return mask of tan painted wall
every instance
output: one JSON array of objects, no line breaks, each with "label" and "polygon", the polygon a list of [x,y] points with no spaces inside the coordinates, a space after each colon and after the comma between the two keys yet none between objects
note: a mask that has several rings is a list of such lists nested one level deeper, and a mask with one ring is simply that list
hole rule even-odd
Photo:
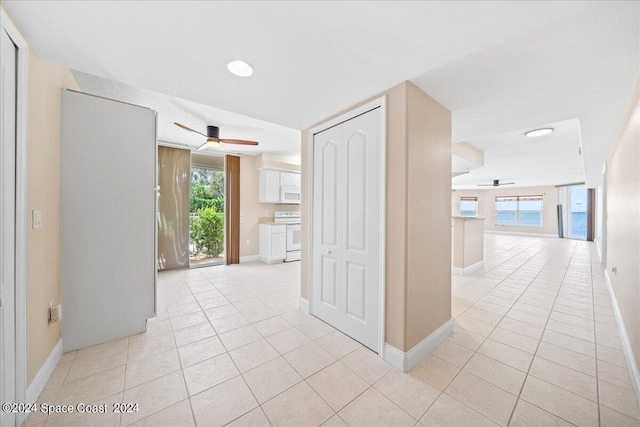
[{"label": "tan painted wall", "polygon": [[[405,82],[322,121],[327,121],[381,96],[386,95],[387,114],[386,191],[387,196],[386,207],[387,228],[386,233],[386,342],[399,349],[406,351],[450,318],[450,268],[438,269],[442,265],[450,265],[450,207],[449,202],[451,161],[450,134],[450,113],[412,84]],[[301,296],[308,299],[309,274],[308,247],[310,232],[309,216],[310,174],[309,154],[310,144],[309,130],[315,126],[302,132],[302,179],[303,183],[302,226],[303,247],[302,262]],[[437,188],[425,193],[426,182]],[[415,300],[410,306],[407,302],[409,292]],[[424,275],[426,265],[434,270]],[[445,264],[436,264],[446,258]],[[425,254],[434,256],[429,260]],[[413,234],[413,240],[407,237]]]},{"label": "tan painted wall", "polygon": [[[299,169],[299,165],[295,165],[283,163],[265,162],[261,156],[242,156],[240,159],[240,207],[241,213],[240,236],[240,257],[259,255],[259,223],[262,218],[268,217],[272,218],[274,210],[300,210],[300,206],[296,205],[283,205],[259,203],[259,174],[258,169],[265,166],[279,167],[291,169]],[[250,244],[246,245],[249,239]]]},{"label": "tan painted wall", "polygon": [[[537,233],[542,234],[558,234],[557,214],[558,194],[557,188],[553,186],[545,186],[541,187],[511,188],[504,188],[496,190],[459,190],[451,193],[451,203],[453,215],[459,215],[459,197],[478,197],[478,217],[485,217],[485,230],[505,232]],[[543,195],[543,227],[519,226],[500,226],[496,225],[495,197],[504,196],[525,196],[528,195]]]},{"label": "tan painted wall", "polygon": [[450,192],[451,184],[451,113],[413,84],[407,83],[407,159],[407,285],[406,341],[404,351],[409,350],[451,318],[451,226]]},{"label": "tan painted wall", "polygon": [[[607,269],[637,364],[640,365],[640,262],[640,190],[640,77],[636,82],[631,100],[609,156],[607,164]],[[617,267],[617,275],[612,272],[612,267]]]},{"label": "tan painted wall", "polygon": [[30,51],[28,87],[29,91],[28,102],[27,193],[27,224],[31,224],[31,212],[35,209],[42,210],[42,228],[35,230],[28,226],[27,231],[27,384],[31,383],[40,368],[60,338],[60,324],[48,322],[48,301],[58,302],[60,297],[60,158],[61,112],[61,88],[80,90],[69,69],[55,64],[40,60],[34,53]]}]

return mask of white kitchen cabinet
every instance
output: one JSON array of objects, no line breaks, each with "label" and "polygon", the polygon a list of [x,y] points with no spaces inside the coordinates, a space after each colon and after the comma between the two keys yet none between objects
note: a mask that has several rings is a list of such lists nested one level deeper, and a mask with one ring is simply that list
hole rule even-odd
[{"label": "white kitchen cabinet", "polygon": [[280,224],[259,224],[259,256],[262,261],[269,264],[283,262],[286,257],[286,225]]},{"label": "white kitchen cabinet", "polygon": [[280,199],[280,170],[263,169],[259,171],[259,203],[278,203]]},{"label": "white kitchen cabinet", "polygon": [[282,186],[296,186],[296,177],[300,175],[301,174],[296,173],[286,172],[281,172],[280,177],[280,181]]},{"label": "white kitchen cabinet", "polygon": [[301,187],[301,176],[300,172],[296,171],[281,170],[277,169],[264,168],[259,170],[259,203],[286,203],[291,204],[291,200],[281,200],[281,187]]}]

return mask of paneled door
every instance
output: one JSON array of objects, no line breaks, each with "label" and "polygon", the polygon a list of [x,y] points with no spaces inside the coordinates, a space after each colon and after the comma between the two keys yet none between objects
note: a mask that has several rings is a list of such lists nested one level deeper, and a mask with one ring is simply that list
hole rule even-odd
[{"label": "paneled door", "polygon": [[380,265],[382,261],[380,220],[382,199],[381,187],[384,183],[379,166],[382,154],[381,109],[377,108],[314,135],[313,140],[313,157],[312,284],[311,307],[312,314],[335,327],[375,351],[379,351],[380,331]]},{"label": "paneled door", "polygon": [[[16,402],[16,378],[15,315],[15,231],[16,227],[15,216],[15,165],[16,131],[16,61],[17,49],[4,29],[0,28],[1,37],[0,62],[0,403]],[[0,426],[14,426],[16,422],[15,414],[5,411],[0,411]]]}]

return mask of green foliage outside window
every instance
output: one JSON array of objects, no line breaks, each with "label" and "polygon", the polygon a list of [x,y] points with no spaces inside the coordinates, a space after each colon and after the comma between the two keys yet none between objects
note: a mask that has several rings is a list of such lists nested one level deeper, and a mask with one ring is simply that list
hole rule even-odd
[{"label": "green foliage outside window", "polygon": [[194,245],[197,253],[202,253],[214,258],[221,254],[224,250],[224,215],[217,212],[215,207],[205,207],[197,211],[198,215],[190,218],[190,235],[191,241]]}]

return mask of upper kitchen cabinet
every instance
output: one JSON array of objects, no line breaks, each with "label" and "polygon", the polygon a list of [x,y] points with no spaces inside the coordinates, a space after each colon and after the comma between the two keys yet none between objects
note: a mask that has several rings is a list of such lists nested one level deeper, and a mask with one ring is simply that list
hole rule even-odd
[{"label": "upper kitchen cabinet", "polygon": [[294,186],[301,187],[301,174],[298,172],[280,172],[280,186]]},{"label": "upper kitchen cabinet", "polygon": [[259,203],[279,203],[280,197],[280,170],[262,169],[259,172]]},{"label": "upper kitchen cabinet", "polygon": [[284,170],[269,168],[263,168],[259,170],[259,203],[287,204],[300,204],[301,190],[301,174],[297,171]]}]

